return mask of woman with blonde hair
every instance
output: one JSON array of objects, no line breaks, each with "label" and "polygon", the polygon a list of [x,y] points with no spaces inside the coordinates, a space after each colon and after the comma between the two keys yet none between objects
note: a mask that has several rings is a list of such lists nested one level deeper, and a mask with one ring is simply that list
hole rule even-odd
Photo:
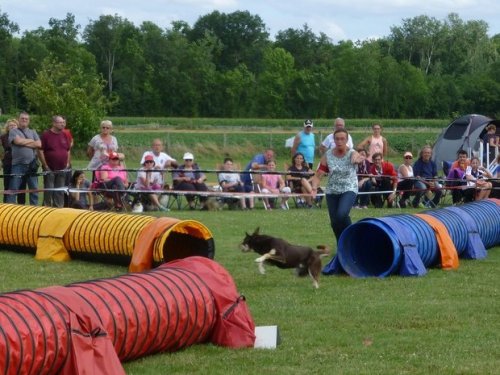
[{"label": "woman with blonde hair", "polygon": [[118,150],[118,143],[116,137],[112,136],[113,123],[109,120],[103,120],[100,125],[101,132],[92,138],[88,144],[87,151],[87,156],[91,159],[87,167],[89,169],[93,170],[97,169],[101,166],[108,163],[109,159],[109,154]]}]

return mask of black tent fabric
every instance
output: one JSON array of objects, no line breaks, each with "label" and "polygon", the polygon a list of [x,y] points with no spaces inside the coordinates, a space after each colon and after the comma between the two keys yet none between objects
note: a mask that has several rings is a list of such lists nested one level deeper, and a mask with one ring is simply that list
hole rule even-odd
[{"label": "black tent fabric", "polygon": [[467,151],[471,150],[473,154],[479,156],[479,148],[482,141],[482,137],[486,132],[486,126],[491,123],[497,125],[497,134],[500,134],[500,120],[496,120],[486,116],[477,114],[468,114],[456,119],[445,128],[438,138],[433,149],[433,159],[441,169],[443,161],[455,161],[458,150],[463,149]]}]

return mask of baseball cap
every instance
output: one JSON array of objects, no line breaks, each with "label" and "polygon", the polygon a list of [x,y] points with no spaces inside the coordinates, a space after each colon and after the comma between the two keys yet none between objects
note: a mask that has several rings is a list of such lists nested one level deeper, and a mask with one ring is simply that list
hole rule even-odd
[{"label": "baseball cap", "polygon": [[413,157],[413,154],[410,152],[405,152],[404,155],[404,157],[408,156]]},{"label": "baseball cap", "polygon": [[144,158],[144,164],[148,161],[153,161],[154,163],[154,159],[153,155],[146,155]]},{"label": "baseball cap", "polygon": [[309,127],[307,126],[313,127],[313,121],[308,119],[309,120],[305,120],[304,123],[304,127]]},{"label": "baseball cap", "polygon": [[186,152],[183,156],[183,160],[193,160],[194,158],[193,154],[189,152]]}]

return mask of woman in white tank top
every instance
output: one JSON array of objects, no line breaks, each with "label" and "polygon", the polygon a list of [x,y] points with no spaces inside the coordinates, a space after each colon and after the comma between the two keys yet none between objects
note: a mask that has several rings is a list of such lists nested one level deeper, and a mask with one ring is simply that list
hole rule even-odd
[{"label": "woman in white tank top", "polygon": [[411,152],[408,151],[404,153],[404,163],[399,166],[398,171],[398,184],[397,189],[402,195],[399,204],[401,208],[405,208],[412,193],[414,186],[414,175],[413,171],[412,162],[413,156]]}]

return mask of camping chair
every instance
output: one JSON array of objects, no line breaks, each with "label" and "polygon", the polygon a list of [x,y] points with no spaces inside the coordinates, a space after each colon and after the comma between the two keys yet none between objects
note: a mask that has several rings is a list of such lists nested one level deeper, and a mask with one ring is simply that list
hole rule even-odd
[{"label": "camping chair", "polygon": [[[216,201],[222,206],[227,205],[229,209],[237,209],[240,205],[240,198],[225,197],[217,196]],[[217,164],[216,166],[217,174],[216,172],[218,185],[212,186],[211,190],[217,192],[224,192],[223,184],[223,180],[221,179],[222,173],[228,173],[223,170],[223,164]],[[235,170],[236,171],[241,169],[240,164],[232,162]],[[237,172],[234,173],[237,174]]]}]

